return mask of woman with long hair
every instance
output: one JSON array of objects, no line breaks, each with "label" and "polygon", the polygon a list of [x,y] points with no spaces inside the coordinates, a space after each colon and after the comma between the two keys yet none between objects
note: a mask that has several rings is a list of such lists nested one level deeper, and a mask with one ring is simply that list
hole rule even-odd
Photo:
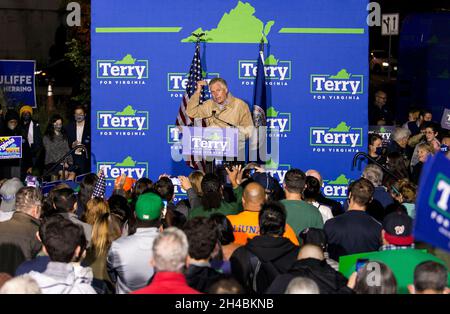
[{"label": "woman with long hair", "polygon": [[87,209],[84,217],[85,221],[93,226],[92,231],[92,235],[91,246],[87,249],[85,258],[82,263],[85,266],[91,267],[93,272],[97,290],[106,293],[112,293],[114,288],[107,272],[106,262],[107,254],[112,242],[121,236],[121,229],[116,219],[113,219],[110,213],[108,203],[100,198],[96,197],[87,202]]},{"label": "woman with long hair", "polygon": [[[48,170],[54,166],[57,161],[70,151],[67,135],[63,127],[63,118],[59,114],[55,114],[50,119],[43,139],[43,143],[45,148],[45,168]],[[71,180],[75,180],[75,169],[73,165],[73,160],[70,154],[66,159],[51,172],[53,179],[60,179],[65,178]],[[67,176],[63,174],[63,171],[67,172]]]},{"label": "woman with long hair", "polygon": [[110,212],[108,203],[101,198],[99,197],[95,197],[93,198],[87,202],[86,211],[83,216],[82,220],[91,225],[94,225],[96,219],[101,216],[105,214]]},{"label": "woman with long hair", "polygon": [[90,174],[85,175],[80,184],[80,189],[78,193],[77,200],[77,213],[78,217],[82,217],[86,210],[87,202],[92,198],[92,194],[95,186],[98,179],[98,176],[94,173],[90,173]]}]

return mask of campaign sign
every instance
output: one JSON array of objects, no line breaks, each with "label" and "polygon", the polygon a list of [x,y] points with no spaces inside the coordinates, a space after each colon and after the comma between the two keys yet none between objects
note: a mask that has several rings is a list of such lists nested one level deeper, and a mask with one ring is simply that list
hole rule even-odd
[{"label": "campaign sign", "polygon": [[23,104],[28,105],[32,107],[36,107],[35,80],[35,60],[0,60],[0,87],[9,104],[17,106]]},{"label": "campaign sign", "polygon": [[450,160],[446,157],[445,153],[438,153],[437,155],[429,159],[424,166],[420,181],[417,203],[416,202],[417,213],[414,230],[414,234],[415,238],[426,242],[450,252]]},{"label": "campaign sign", "polygon": [[[369,43],[369,29],[367,23],[367,1],[355,0],[328,1],[324,0],[283,1],[263,0],[216,0],[191,2],[188,6],[184,0],[159,1],[137,0],[91,0],[91,43],[92,171],[100,165],[107,165],[107,194],[112,192],[114,178],[123,171],[138,179],[141,175],[155,179],[162,173],[187,176],[192,170],[185,161],[187,156],[202,157],[192,154],[192,145],[197,145],[196,151],[204,155],[206,148],[220,157],[229,153],[230,146],[219,147],[230,142],[205,141],[205,137],[195,138],[185,148],[186,155],[181,158],[181,131],[176,125],[178,113],[185,107],[184,96],[189,83],[189,73],[196,47],[196,37],[191,34],[205,34],[200,48],[201,76],[206,81],[219,77],[227,80],[229,92],[253,108],[261,38],[265,42],[263,62],[267,100],[266,121],[271,142],[278,139],[278,145],[270,145],[267,153],[276,154],[280,157],[267,163],[277,179],[283,180],[286,171],[291,168],[318,169],[330,186],[324,188],[328,197],[345,200],[345,182],[360,177],[360,170],[351,168],[351,159],[355,153],[367,151],[367,112],[369,80],[367,50]],[[237,146],[242,149],[241,139]]]},{"label": "campaign sign", "polygon": [[371,125],[373,126],[369,126],[369,134],[373,134],[374,133],[380,135],[382,138],[382,143],[383,147],[387,147],[390,143],[391,141],[391,137],[395,129],[395,126],[375,126]]},{"label": "campaign sign", "polygon": [[20,136],[7,136],[5,137],[0,137],[0,159],[11,159],[22,158],[22,137]]},{"label": "campaign sign", "polygon": [[184,155],[189,155],[209,157],[236,157],[238,153],[238,129],[234,128],[213,128],[191,127],[182,127],[183,134],[182,141],[183,148],[182,153]]}]

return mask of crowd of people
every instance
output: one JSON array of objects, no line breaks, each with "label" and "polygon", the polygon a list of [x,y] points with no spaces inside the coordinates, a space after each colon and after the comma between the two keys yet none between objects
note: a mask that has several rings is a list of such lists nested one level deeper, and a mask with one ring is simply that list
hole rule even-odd
[{"label": "crowd of people", "polygon": [[[24,105],[19,112],[7,111],[3,123],[5,135],[22,135],[24,144],[22,161],[12,160],[2,166],[0,217],[0,293],[115,294],[143,294],[166,293],[197,294],[278,294],[282,293],[339,294],[449,293],[449,254],[416,241],[413,236],[413,223],[418,209],[415,205],[418,183],[422,166],[429,156],[450,146],[450,137],[433,122],[429,112],[410,111],[410,121],[395,130],[387,147],[383,146],[383,138],[376,134],[369,136],[368,159],[361,178],[350,183],[346,202],[341,203],[326,197],[320,190],[324,183],[320,170],[290,168],[281,184],[261,165],[254,163],[225,167],[216,173],[191,172],[188,177],[178,176],[181,187],[186,193],[186,199],[175,201],[174,185],[169,175],[163,174],[154,181],[149,178],[132,179],[122,175],[116,179],[112,195],[105,195],[105,182],[103,172],[87,174],[76,189],[64,183],[57,185],[45,197],[38,187],[24,186],[24,176],[32,172],[41,157],[51,179],[61,178],[72,179],[78,174],[87,172],[89,164],[82,148],[75,150],[78,144],[89,145],[84,107],[75,107],[74,122],[64,125],[61,115],[52,116],[43,137],[36,121],[32,119],[33,109]],[[377,121],[391,119],[385,111],[379,110],[377,115],[387,115]],[[383,94],[377,93],[377,101],[382,102]],[[72,154],[60,161],[73,148]]]},{"label": "crowd of people", "polygon": [[[89,172],[90,162],[89,158],[90,144],[90,127],[86,117],[86,108],[81,105],[75,106],[73,110],[73,120],[64,124],[64,119],[60,114],[56,113],[50,116],[45,130],[41,129],[40,123],[33,116],[33,108],[27,105],[22,105],[19,110],[9,109],[0,116],[0,136],[22,136],[22,158],[16,159],[2,160],[0,167],[0,178],[6,178],[17,177],[23,180],[30,174],[42,176],[48,181],[60,179],[74,179],[78,175]],[[70,150],[78,146],[79,148],[69,154]]]},{"label": "crowd of people", "polygon": [[[134,182],[124,175],[117,177],[112,195],[105,196],[105,182],[102,173],[85,176],[77,192],[65,183],[55,186],[45,198],[37,187],[26,186],[17,178],[3,180],[0,190],[2,201],[0,208],[0,293],[107,294],[201,293],[216,294],[264,294],[297,293],[345,294],[420,293],[448,293],[448,272],[444,262],[434,255],[415,248],[412,228],[415,210],[410,207],[415,188],[413,184],[401,179],[393,184],[388,192],[382,184],[382,173],[378,166],[368,165],[361,178],[351,183],[348,189],[348,201],[346,206],[324,197],[320,190],[322,179],[318,170],[290,169],[281,185],[261,166],[250,164],[245,167],[237,166],[226,168],[228,184],[221,176],[194,171],[187,177],[179,176],[181,187],[186,191],[188,198],[174,203],[174,186],[169,176],[161,175],[155,183],[146,177]],[[358,270],[356,261],[351,272],[345,272],[341,262],[356,254],[368,257]],[[379,279],[372,284],[369,279],[375,272]],[[257,170],[253,175],[249,170],[253,167]]]}]

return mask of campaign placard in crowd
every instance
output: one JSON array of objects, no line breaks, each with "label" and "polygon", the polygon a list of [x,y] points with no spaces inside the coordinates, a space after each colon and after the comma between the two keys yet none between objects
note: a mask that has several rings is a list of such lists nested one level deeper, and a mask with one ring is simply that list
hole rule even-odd
[{"label": "campaign placard in crowd", "polygon": [[393,133],[396,127],[394,126],[376,126],[373,125],[369,126],[369,134],[373,134],[374,133],[380,135],[382,138],[382,144],[385,148],[386,147],[390,144],[391,140],[392,133]]},{"label": "campaign placard in crowd", "polygon": [[425,163],[420,180],[417,203],[416,202],[417,214],[415,223],[414,234],[416,239],[426,242],[450,252],[450,162],[445,153],[439,153],[431,158]]},{"label": "campaign placard in crowd", "polygon": [[22,137],[20,136],[6,136],[4,137],[0,137],[0,159],[9,159],[22,158]]},{"label": "campaign placard in crowd", "polygon": [[35,74],[36,60],[0,60],[0,87],[9,104],[17,106],[23,104],[28,105],[32,107],[36,107],[35,78]]}]

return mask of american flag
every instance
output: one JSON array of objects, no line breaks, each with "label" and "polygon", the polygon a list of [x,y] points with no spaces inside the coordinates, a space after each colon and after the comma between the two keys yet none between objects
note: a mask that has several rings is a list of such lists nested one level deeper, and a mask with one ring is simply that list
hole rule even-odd
[{"label": "american flag", "polygon": [[97,197],[103,198],[105,197],[106,187],[106,182],[105,177],[104,170],[105,169],[101,168],[100,169],[99,177],[94,187],[92,195],[92,198]]},{"label": "american flag", "polygon": [[[200,42],[197,42],[193,59],[190,67],[188,81],[186,87],[185,93],[180,106],[177,117],[176,124],[178,126],[199,126],[206,127],[206,122],[202,119],[193,119],[187,115],[186,110],[188,102],[190,98],[195,93],[197,86],[197,82],[203,80],[201,61],[200,54]],[[196,169],[204,171],[205,169],[205,160],[195,161],[192,155],[190,159],[187,163],[190,167]],[[200,98],[199,103],[202,104],[206,99],[205,89],[202,89]]]}]

